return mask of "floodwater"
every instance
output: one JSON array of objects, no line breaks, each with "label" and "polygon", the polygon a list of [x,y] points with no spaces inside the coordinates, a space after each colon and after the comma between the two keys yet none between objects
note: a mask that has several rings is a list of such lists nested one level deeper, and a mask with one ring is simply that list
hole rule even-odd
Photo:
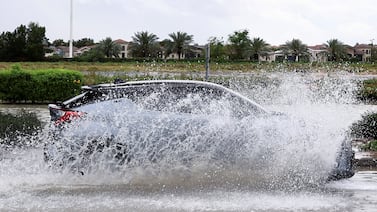
[{"label": "floodwater", "polygon": [[[377,111],[377,106],[362,104],[355,99],[353,91],[357,88],[357,77],[346,73],[332,76],[322,75],[277,73],[264,75],[270,80],[268,84],[248,80],[233,82],[228,86],[255,100],[268,109],[284,113],[293,118],[279,122],[275,120],[262,121],[253,126],[263,144],[280,141],[277,150],[267,151],[257,157],[243,158],[252,168],[246,168],[244,161],[236,157],[232,166],[220,169],[212,164],[200,163],[187,168],[180,167],[175,159],[177,155],[172,151],[167,163],[157,167],[138,166],[115,171],[100,169],[85,175],[48,168],[43,159],[43,151],[40,144],[24,148],[0,148],[0,211],[377,211],[377,170],[359,171],[352,178],[333,182],[327,182],[319,180],[336,157],[335,147],[345,137],[347,128],[367,111]],[[2,111],[14,111],[24,107],[28,110],[38,111],[39,117],[48,122],[48,112],[46,106],[20,106],[0,105]],[[47,136],[42,132],[36,140],[43,143]],[[269,134],[269,125],[275,125],[276,132]],[[224,132],[234,133],[234,128]],[[259,160],[267,160],[267,163],[259,163]],[[253,150],[247,150],[254,154]]]}]

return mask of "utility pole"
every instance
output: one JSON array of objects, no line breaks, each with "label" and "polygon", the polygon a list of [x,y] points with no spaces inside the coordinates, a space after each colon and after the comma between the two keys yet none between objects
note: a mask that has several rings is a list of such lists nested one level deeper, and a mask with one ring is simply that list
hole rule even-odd
[{"label": "utility pole", "polygon": [[374,39],[369,40],[371,41],[371,49],[370,56],[371,54],[370,58],[371,56],[370,61],[374,62],[375,61],[375,57],[374,44],[373,45]]},{"label": "utility pole", "polygon": [[206,46],[206,54],[205,67],[206,71],[205,76],[205,80],[208,81],[210,68],[209,64],[210,62],[210,44],[209,42]]},{"label": "utility pole", "polygon": [[73,31],[72,33],[73,29],[73,0],[70,0],[70,32],[69,49],[69,58],[73,58]]}]

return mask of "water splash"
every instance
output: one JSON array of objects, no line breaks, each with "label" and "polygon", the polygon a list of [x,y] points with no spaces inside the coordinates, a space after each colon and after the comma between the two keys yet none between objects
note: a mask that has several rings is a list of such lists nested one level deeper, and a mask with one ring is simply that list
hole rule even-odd
[{"label": "water splash", "polygon": [[[304,187],[308,185],[317,185],[323,181],[335,163],[337,148],[345,136],[347,127],[359,114],[349,115],[349,105],[355,103],[354,92],[357,88],[357,83],[352,76],[341,76],[289,74],[276,73],[257,76],[261,80],[255,81],[255,76],[230,79],[228,86],[253,99],[272,110],[285,113],[287,115],[267,118],[256,118],[247,117],[241,120],[219,118],[214,116],[194,125],[187,123],[193,120],[183,120],[178,124],[172,124],[168,113],[162,114],[155,119],[146,121],[141,114],[127,114],[126,111],[107,114],[104,118],[112,121],[118,134],[114,140],[131,142],[127,150],[133,158],[125,165],[119,166],[109,159],[106,154],[100,154],[89,161],[80,161],[76,163],[77,167],[82,163],[88,165],[84,167],[84,177],[72,171],[72,166],[64,170],[51,169],[43,158],[43,149],[44,143],[52,142],[47,129],[38,136],[37,142],[29,148],[14,149],[10,151],[1,151],[1,190],[6,190],[16,186],[53,185],[58,186],[91,184],[96,185],[106,184],[125,185],[129,188],[135,187],[152,188],[182,188],[228,187],[278,188],[287,190]],[[80,131],[84,133],[80,145],[73,147],[71,141],[76,139],[76,124],[63,135],[64,144],[68,144],[70,148],[81,148],[90,144],[91,138],[96,134],[101,136],[100,142],[105,142],[114,129],[103,122],[97,122],[95,127],[88,122],[84,124],[80,123]],[[162,134],[175,135],[166,137]]]}]

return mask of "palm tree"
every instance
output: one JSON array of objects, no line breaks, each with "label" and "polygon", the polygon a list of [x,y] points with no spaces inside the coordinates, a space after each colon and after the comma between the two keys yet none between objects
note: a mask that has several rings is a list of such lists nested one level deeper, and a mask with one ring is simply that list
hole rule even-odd
[{"label": "palm tree", "polygon": [[172,43],[172,51],[178,54],[178,58],[180,61],[182,53],[184,53],[184,51],[188,49],[189,44],[193,42],[193,35],[188,35],[187,33],[178,31],[179,32],[169,34],[170,39],[171,37]]},{"label": "palm tree", "polygon": [[301,40],[297,39],[292,39],[292,41],[287,41],[283,46],[283,50],[287,55],[291,55],[295,58],[295,62],[298,62],[301,56],[308,55],[308,50],[307,45],[303,44]]},{"label": "palm tree", "polygon": [[267,53],[269,44],[267,43],[262,39],[258,37],[257,38],[253,38],[250,43],[251,47],[250,49],[252,57],[253,60],[258,61],[259,61],[260,56],[268,54]]},{"label": "palm tree", "polygon": [[133,41],[131,47],[131,51],[133,56],[146,58],[147,57],[155,56],[158,49],[158,45],[157,40],[159,39],[156,35],[152,33],[148,33],[147,31],[141,31],[143,32],[138,32],[132,37]]},{"label": "palm tree", "polygon": [[325,44],[329,53],[329,60],[332,61],[338,61],[344,58],[345,58],[346,54],[346,50],[345,46],[342,42],[337,39],[331,39],[329,40],[328,40],[326,44]]},{"label": "palm tree", "polygon": [[163,41],[159,42],[159,46],[161,47],[163,55],[160,56],[164,56],[162,57],[166,58],[173,52],[172,48],[173,50],[173,43],[172,41],[168,39],[164,39]]},{"label": "palm tree", "polygon": [[101,41],[100,41],[99,45],[99,49],[103,52],[106,57],[109,58],[114,56],[114,57],[118,58],[121,50],[121,46],[115,42],[109,37],[107,37],[107,38]]}]

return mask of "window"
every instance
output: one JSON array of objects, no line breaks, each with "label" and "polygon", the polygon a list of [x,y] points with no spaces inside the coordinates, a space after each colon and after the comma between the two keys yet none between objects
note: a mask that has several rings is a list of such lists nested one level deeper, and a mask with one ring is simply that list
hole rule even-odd
[{"label": "window", "polygon": [[66,102],[66,108],[71,108],[93,103],[116,99],[125,98],[130,100],[136,104],[139,108],[151,111],[158,111],[181,114],[196,114],[211,115],[230,116],[238,118],[246,117],[251,115],[264,114],[261,109],[245,98],[234,93],[219,88],[202,85],[192,84],[163,84],[149,84],[133,85],[115,88],[101,88],[88,91],[77,97]]}]

